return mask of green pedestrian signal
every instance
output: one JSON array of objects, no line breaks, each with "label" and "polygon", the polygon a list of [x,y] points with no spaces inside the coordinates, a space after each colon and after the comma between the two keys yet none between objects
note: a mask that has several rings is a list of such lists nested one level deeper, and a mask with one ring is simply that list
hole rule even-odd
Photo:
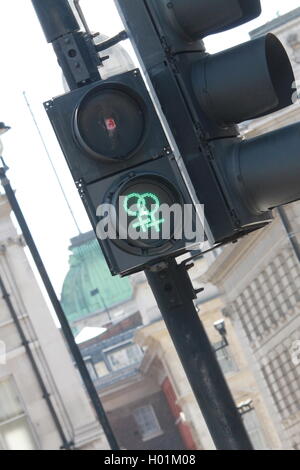
[{"label": "green pedestrian signal", "polygon": [[142,194],[136,193],[132,193],[125,197],[124,204],[124,208],[128,215],[132,217],[135,217],[139,220],[133,224],[133,228],[137,229],[140,228],[142,232],[146,233],[149,229],[154,228],[158,234],[160,233],[162,224],[165,222],[165,219],[161,219],[157,218],[157,214],[161,206],[160,200],[155,194],[151,193],[146,193]]}]

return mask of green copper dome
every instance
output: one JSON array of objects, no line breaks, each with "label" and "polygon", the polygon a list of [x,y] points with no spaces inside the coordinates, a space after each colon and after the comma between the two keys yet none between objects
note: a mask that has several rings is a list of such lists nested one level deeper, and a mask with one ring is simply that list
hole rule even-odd
[{"label": "green copper dome", "polygon": [[71,324],[76,321],[92,314],[100,312],[132,299],[133,291],[131,283],[128,278],[113,277],[108,268],[102,252],[93,232],[91,232],[72,239],[70,249],[72,253],[70,257],[70,269],[65,279],[62,291],[61,302],[68,319]]}]

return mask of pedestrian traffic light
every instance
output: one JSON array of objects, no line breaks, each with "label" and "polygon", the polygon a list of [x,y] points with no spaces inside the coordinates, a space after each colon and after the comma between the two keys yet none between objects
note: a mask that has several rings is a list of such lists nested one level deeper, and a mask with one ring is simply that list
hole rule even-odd
[{"label": "pedestrian traffic light", "polygon": [[[185,182],[141,74],[138,68],[102,81],[98,68],[107,57],[103,58],[97,53],[127,37],[125,32],[102,44],[95,45],[92,34],[81,30],[67,0],[32,0],[48,42],[52,43],[71,92],[46,102],[45,107],[101,246],[112,273],[124,275],[144,269],[147,265],[185,253],[195,242],[200,242],[199,235],[194,235],[193,227],[196,222],[196,210]],[[186,206],[192,209],[188,211],[191,230],[186,237],[183,227]]]},{"label": "pedestrian traffic light", "polygon": [[[111,270],[115,274],[127,274],[141,269],[148,264],[166,257],[179,255],[188,249],[187,240],[179,235],[183,219],[164,219],[163,208],[179,206],[183,209],[186,204],[192,206],[191,199],[178,167],[139,70],[138,69],[76,89],[69,93],[58,97],[45,103],[45,107],[78,188]],[[164,230],[166,225],[169,231]]]},{"label": "pedestrian traffic light", "polygon": [[[135,48],[144,72],[145,81],[138,69],[102,81],[97,67],[105,60],[97,53],[106,47],[95,46],[92,34],[81,31],[66,0],[32,0],[43,27],[47,40],[52,43],[72,92],[46,102],[46,109],[103,250],[112,273],[125,275],[183,253],[203,235],[186,237],[183,218],[177,218],[174,208],[180,208],[186,216],[186,207],[193,208],[188,217],[191,226],[195,228],[200,206],[204,206],[205,216],[202,220],[206,236],[212,245],[233,241],[272,222],[272,208],[300,199],[298,147],[300,142],[300,123],[253,139],[245,140],[241,137],[238,125],[242,122],[270,114],[292,104],[294,76],[287,54],[279,40],[272,33],[213,55],[206,52],[203,40],[207,35],[225,31],[254,19],[261,14],[260,0],[115,0],[129,37]],[[126,33],[116,36],[124,39]]]},{"label": "pedestrian traffic light", "polygon": [[142,64],[147,78],[155,93],[186,167],[198,200],[204,205],[206,219],[210,230],[207,234],[212,244],[234,240],[252,231],[263,227],[272,220],[272,208],[300,199],[300,157],[299,153],[300,135],[300,123],[254,139],[244,140],[240,135],[238,124],[278,111],[292,104],[294,74],[286,52],[279,40],[272,33],[216,54],[209,54],[205,49],[203,39],[209,35],[225,31],[254,19],[261,14],[260,0],[115,0],[126,29]]}]

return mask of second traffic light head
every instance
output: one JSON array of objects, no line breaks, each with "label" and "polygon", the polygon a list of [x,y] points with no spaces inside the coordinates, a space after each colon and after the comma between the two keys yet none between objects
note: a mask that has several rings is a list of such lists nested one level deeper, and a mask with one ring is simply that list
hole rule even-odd
[{"label": "second traffic light head", "polygon": [[260,0],[171,0],[158,0],[164,8],[167,17],[174,30],[181,36],[182,36],[189,42],[197,41],[211,34],[219,33],[238,26],[247,22],[257,17],[261,14],[261,7]]},{"label": "second traffic light head", "polygon": [[[149,15],[145,25],[138,34],[138,40],[141,41],[147,39],[146,44],[151,35],[151,31],[154,23],[165,49],[172,53],[188,51],[204,51],[203,39],[207,36],[229,30],[252,20],[261,14],[261,5],[260,0],[146,0],[138,2],[134,0],[115,0],[122,17],[126,22],[130,19],[129,29],[132,29],[132,21],[137,25],[145,15]],[[149,49],[153,48],[153,44],[148,43]]]},{"label": "second traffic light head", "polygon": [[295,80],[291,64],[287,54],[281,42],[272,33],[267,36],[251,41],[214,55],[209,55],[197,62],[194,66],[192,74],[194,91],[201,109],[208,117],[224,127],[262,116],[279,110],[292,104],[293,84]]},{"label": "second traffic light head", "polygon": [[275,208],[296,201],[300,199],[300,122],[251,139],[224,139],[213,141],[210,145],[216,157],[219,169],[219,176],[228,199],[229,205],[235,212],[241,228],[253,224],[255,220]]},{"label": "second traffic light head", "polygon": [[235,158],[239,168],[239,176],[236,181],[242,196],[247,199],[249,207],[254,211],[258,213],[262,213],[274,208],[296,201],[300,199],[300,122],[266,134],[253,139],[246,140],[241,143]]}]

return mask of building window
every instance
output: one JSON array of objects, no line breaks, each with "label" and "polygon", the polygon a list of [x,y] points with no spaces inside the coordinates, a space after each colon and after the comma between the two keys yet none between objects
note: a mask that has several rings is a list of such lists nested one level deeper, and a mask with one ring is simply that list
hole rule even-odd
[{"label": "building window", "polygon": [[0,448],[7,450],[35,450],[36,448],[32,434],[26,417],[15,386],[14,382],[11,378],[0,382]]},{"label": "building window", "polygon": [[[230,352],[229,347],[224,347],[224,348],[218,350],[216,353],[219,364],[224,374],[235,372],[237,372],[237,367],[234,361]],[[217,343],[214,346],[216,350],[219,347],[220,343]]]},{"label": "building window", "polygon": [[232,304],[233,309],[237,314],[244,329],[250,343],[259,342],[272,333],[273,329],[280,325],[292,315],[297,313],[296,305],[300,300],[299,292],[300,284],[300,272],[297,260],[290,247],[286,247],[260,273],[244,290],[242,294]]},{"label": "building window", "polygon": [[162,431],[159,423],[153,408],[151,405],[138,408],[134,411],[134,418],[138,427],[140,433],[144,441],[152,439],[162,434]]},{"label": "building window", "polygon": [[250,439],[255,450],[266,450],[266,446],[264,438],[262,433],[260,427],[256,414],[255,410],[252,410],[252,411],[245,413],[242,417],[244,424]]},{"label": "building window", "polygon": [[106,365],[104,361],[100,361],[100,362],[94,364],[95,369],[99,378],[103,377],[109,374],[109,372]]},{"label": "building window", "polygon": [[261,367],[262,374],[268,387],[275,405],[282,418],[283,419],[287,419],[299,413],[300,407],[300,395],[299,391],[300,387],[300,374],[299,365],[298,367],[293,363],[291,353],[293,342],[298,340],[300,334],[300,330],[296,330],[293,334],[274,348],[268,355],[265,362]]},{"label": "building window", "polygon": [[130,344],[125,347],[107,353],[107,357],[111,366],[113,370],[118,370],[140,362],[143,356],[142,352],[138,345],[134,344]]}]

